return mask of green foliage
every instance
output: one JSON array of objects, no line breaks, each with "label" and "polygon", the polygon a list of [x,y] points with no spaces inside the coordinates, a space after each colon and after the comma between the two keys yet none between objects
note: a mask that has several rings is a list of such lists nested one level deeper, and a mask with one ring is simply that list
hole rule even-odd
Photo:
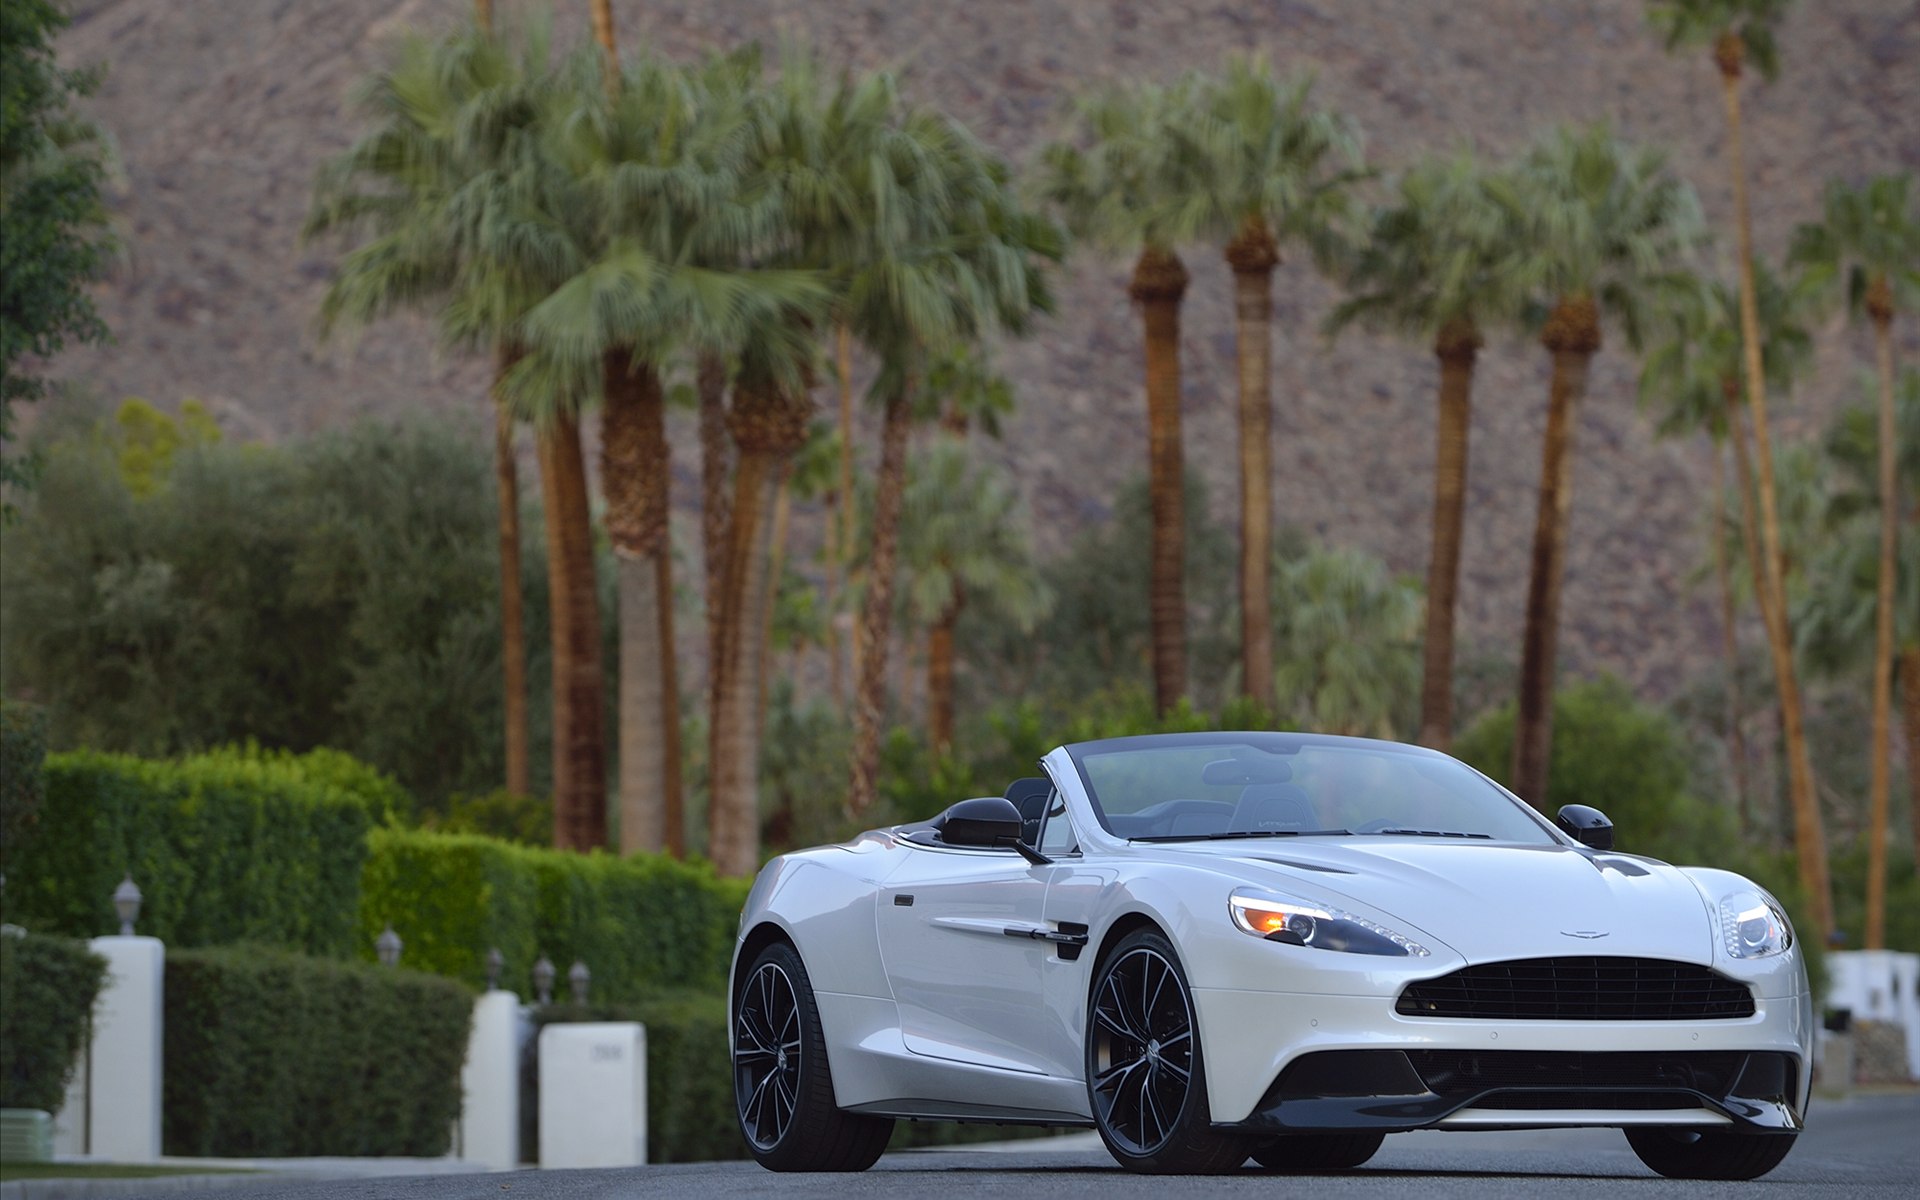
[{"label": "green foliage", "polygon": [[442,1156],[461,1103],[460,1074],[467,1046],[473,996],[455,982],[409,971],[314,959],[253,946],[168,953],[164,990],[165,1062],[162,1147],[169,1156]]},{"label": "green foliage", "polygon": [[[10,0],[0,8],[0,488],[29,484],[30,474],[18,459],[5,456],[15,401],[36,401],[45,391],[44,382],[21,371],[26,362],[51,358],[69,341],[98,342],[108,336],[85,286],[102,271],[109,248],[106,209],[101,196],[105,154],[100,130],[76,112],[73,101],[91,92],[99,77],[96,72],[64,70],[57,64],[54,43],[58,32],[70,22],[64,6],[56,0]],[[11,512],[0,500],[0,517]]]},{"label": "green foliage", "polygon": [[428,828],[450,833],[476,834],[518,844],[537,847],[552,846],[552,802],[545,797],[518,795],[500,788],[490,792],[474,795],[457,794],[450,798],[444,815],[429,818],[423,825]]},{"label": "green foliage", "polygon": [[1390,578],[1383,563],[1361,551],[1310,546],[1295,555],[1276,557],[1272,586],[1274,623],[1275,690],[1281,710],[1299,727],[1325,732],[1390,738],[1412,724],[1419,683],[1419,637],[1423,611],[1421,587],[1414,581]]},{"label": "green foliage", "polygon": [[[299,750],[330,745],[373,765],[435,809],[453,792],[482,792],[500,782],[502,706],[495,495],[488,448],[448,425],[370,424],[272,447],[184,442],[168,455],[142,451],[153,489],[142,499],[130,484],[126,454],[146,442],[114,422],[52,445],[39,487],[9,531],[0,566],[0,672],[9,691],[32,694],[48,705],[53,743],[158,756],[247,741]],[[528,546],[524,584],[536,787],[545,771],[546,601],[542,555]],[[538,520],[523,525],[537,539]]]},{"label": "green foliage", "polygon": [[199,401],[185,400],[178,418],[170,416],[143,400],[134,397],[122,402],[113,419],[120,471],[129,491],[137,498],[148,498],[162,487],[177,455],[185,448],[210,444],[221,441],[221,431]]},{"label": "green foliage", "polygon": [[589,965],[596,994],[622,1000],[662,986],[718,987],[725,978],[748,880],[718,880],[708,866],[643,854],[623,859],[599,853],[584,855],[513,845],[473,835],[377,829],[370,836],[359,911],[359,952],[370,957],[374,939],[389,922],[403,939],[405,963],[479,985],[487,952],[497,946],[507,961],[508,980],[521,982],[542,953],[565,970],[576,958]]},{"label": "green foliage", "polygon": [[4,875],[10,849],[26,836],[35,821],[44,797],[44,763],[46,748],[46,715],[43,708],[21,702],[0,698],[0,875]]},{"label": "green foliage", "polygon": [[374,818],[366,799],[335,784],[338,768],[324,760],[311,776],[301,758],[258,758],[239,751],[219,751],[169,763],[86,751],[53,755],[46,763],[47,801],[31,833],[9,852],[7,900],[10,917],[39,928],[75,936],[102,934],[117,928],[110,896],[125,874],[131,874],[145,895],[138,930],[184,948],[248,940],[330,954],[351,953],[366,831]]},{"label": "green foliage", "polygon": [[[1670,714],[1640,703],[1620,680],[1606,677],[1562,688],[1554,696],[1554,746],[1547,779],[1551,808],[1578,803],[1602,810],[1615,822],[1619,849],[1675,862],[1725,866],[1729,848],[1737,844],[1727,811],[1701,802],[1691,796],[1690,753]],[[1484,715],[1455,741],[1452,753],[1497,780],[1505,780],[1511,770],[1514,711],[1511,703]]]},{"label": "green foliage", "polygon": [[1648,22],[1663,39],[1669,52],[1681,48],[1712,47],[1724,33],[1732,32],[1740,39],[1745,53],[1769,80],[1779,72],[1775,29],[1792,0],[1652,0],[1648,5]]},{"label": "green foliage", "polygon": [[1898,309],[1913,310],[1920,302],[1920,192],[1914,191],[1912,174],[1901,172],[1874,178],[1855,188],[1842,179],[1829,180],[1824,197],[1824,221],[1799,225],[1793,241],[1791,259],[1806,268],[1809,283],[1817,292],[1842,295],[1852,316],[1867,315],[1870,288],[1878,281],[1890,289],[1885,299]]},{"label": "green foliage", "polygon": [[90,1030],[90,1016],[108,965],[79,941],[33,934],[17,936],[11,931],[0,935],[0,1107],[38,1109],[55,1113],[64,1105],[66,1085]]}]

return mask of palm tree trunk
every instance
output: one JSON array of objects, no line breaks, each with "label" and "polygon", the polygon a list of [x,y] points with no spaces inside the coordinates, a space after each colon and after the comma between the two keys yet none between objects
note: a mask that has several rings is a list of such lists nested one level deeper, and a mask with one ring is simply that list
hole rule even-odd
[{"label": "palm tree trunk", "polygon": [[1440,369],[1439,403],[1431,557],[1428,571],[1420,744],[1444,751],[1451,747],[1453,668],[1459,569],[1462,548],[1473,370],[1482,339],[1473,322],[1455,319],[1440,329],[1434,346]]},{"label": "palm tree trunk", "polygon": [[749,877],[758,866],[759,680],[765,657],[763,616],[769,587],[770,508],[791,456],[805,442],[808,413],[805,397],[788,397],[766,383],[737,383],[728,423],[739,451],[720,610],[721,622],[710,746],[709,854],[721,875]]},{"label": "palm tree trunk", "polygon": [[833,552],[829,557],[829,593],[826,599],[830,694],[835,708],[841,707],[845,701],[844,666],[840,641],[840,625],[835,619],[839,593],[849,577],[855,539],[855,498],[853,486],[853,433],[852,340],[850,327],[843,323],[836,326],[836,362],[838,377],[839,480],[835,515],[829,522]]},{"label": "palm tree trunk", "polygon": [[678,683],[671,540],[654,557],[656,575],[654,585],[658,597],[658,641],[662,649],[659,667],[663,709],[660,724],[663,745],[662,766],[665,782],[662,796],[664,848],[668,854],[680,859],[686,852],[680,695]]},{"label": "palm tree trunk", "polygon": [[1900,680],[1908,761],[1908,775],[1910,790],[1911,820],[1916,862],[1920,862],[1920,643],[1904,646],[1901,653]]},{"label": "palm tree trunk", "polygon": [[1739,90],[1742,48],[1739,37],[1730,30],[1716,45],[1715,58],[1721,72],[1729,130],[1729,155],[1735,204],[1741,322],[1747,401],[1753,427],[1758,469],[1765,579],[1773,613],[1768,632],[1781,706],[1786,745],[1800,882],[1818,938],[1824,938],[1833,928],[1831,894],[1824,829],[1807,746],[1781,567],[1780,543],[1754,277],[1750,214],[1744,171]]},{"label": "palm tree trunk", "polygon": [[1542,810],[1546,808],[1551,745],[1558,614],[1572,486],[1573,435],[1592,357],[1601,344],[1597,310],[1590,297],[1564,297],[1549,318],[1541,341],[1551,351],[1553,364],[1535,536],[1533,544],[1514,739],[1513,791]]},{"label": "palm tree trunk", "polygon": [[620,846],[623,853],[661,851],[666,845],[669,799],[679,791],[668,770],[668,746],[678,738],[678,701],[666,686],[672,656],[668,462],[662,387],[658,372],[623,349],[604,355],[601,482],[605,500],[604,524],[618,564],[620,807]]},{"label": "palm tree trunk", "polygon": [[1713,457],[1713,526],[1711,535],[1715,570],[1721,601],[1723,648],[1727,663],[1726,723],[1740,833],[1744,837],[1750,829],[1751,817],[1746,776],[1747,756],[1741,724],[1742,708],[1739,686],[1739,664],[1735,602],[1724,534],[1724,469],[1718,442],[1710,444]]},{"label": "palm tree trunk", "polygon": [[938,753],[945,753],[952,743],[955,711],[954,700],[955,634],[964,603],[964,590],[956,584],[952,601],[933,626],[929,635],[927,674],[928,724],[931,746]]},{"label": "palm tree trunk", "polygon": [[475,19],[476,25],[482,33],[490,36],[493,31],[493,7],[492,0],[474,0]]},{"label": "palm tree trunk", "polygon": [[[1893,363],[1890,330],[1893,311],[1891,291],[1883,274],[1873,280],[1866,300],[1874,323],[1879,388],[1878,421],[1878,475],[1881,515],[1877,587],[1876,639],[1873,664],[1872,691],[1869,859],[1865,949],[1884,948],[1890,781],[1892,678],[1894,654],[1894,616],[1897,538],[1900,507],[1897,493]],[[1920,762],[1909,767],[1920,772]]]},{"label": "palm tree trunk", "polygon": [[725,362],[713,354],[701,355],[697,372],[698,412],[698,432],[702,461],[702,538],[710,715],[715,695],[719,656],[720,604],[727,555],[730,503],[728,496],[729,457],[726,401],[727,370]]},{"label": "palm tree trunk", "polygon": [[604,705],[599,614],[586,479],[577,422],[567,413],[554,418],[538,436],[547,537],[551,654],[552,658],[554,843],[557,848],[583,851],[606,844],[606,771]]},{"label": "palm tree trunk", "polygon": [[1144,325],[1151,516],[1149,605],[1156,712],[1165,714],[1186,695],[1184,575],[1184,486],[1181,432],[1180,325],[1180,304],[1190,278],[1182,263],[1172,251],[1148,246],[1138,258],[1129,293],[1141,307]]},{"label": "palm tree trunk", "polygon": [[1273,662],[1271,605],[1272,513],[1271,480],[1271,340],[1272,274],[1279,261],[1276,242],[1264,220],[1251,216],[1224,253],[1235,279],[1241,505],[1240,593],[1242,624],[1242,694],[1269,709],[1273,703]]},{"label": "palm tree trunk", "polygon": [[791,469],[788,463],[782,470],[774,492],[773,514],[770,541],[769,582],[761,615],[761,644],[768,648],[764,653],[766,665],[759,673],[756,719],[763,736],[770,691],[774,617],[784,576],[786,553],[791,521]]},{"label": "palm tree trunk", "polygon": [[513,795],[531,794],[529,759],[526,651],[522,590],[520,511],[512,413],[500,390],[500,382],[517,359],[518,353],[505,345],[497,347],[494,393],[496,418],[494,463],[497,489],[502,633],[505,787]]},{"label": "palm tree trunk", "polygon": [[876,484],[867,587],[858,635],[862,652],[858,662],[855,697],[855,735],[848,803],[850,815],[862,814],[877,799],[877,774],[885,692],[885,675],[898,545],[898,532],[905,484],[907,447],[910,433],[909,384],[887,400],[883,416],[881,456]]},{"label": "palm tree trunk", "polygon": [[617,94],[620,84],[620,79],[615,30],[611,8],[611,0],[590,0],[591,21],[594,37],[602,52],[603,81],[609,95]]}]

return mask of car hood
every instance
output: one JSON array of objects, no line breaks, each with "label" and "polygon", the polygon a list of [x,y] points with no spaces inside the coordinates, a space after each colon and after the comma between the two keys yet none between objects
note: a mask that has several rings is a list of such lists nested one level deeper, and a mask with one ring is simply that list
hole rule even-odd
[{"label": "car hood", "polygon": [[1233,842],[1204,842],[1154,848],[1170,854],[1217,856],[1220,868],[1255,886],[1267,886],[1302,899],[1322,899],[1390,919],[1408,936],[1434,940],[1472,961],[1559,955],[1637,956],[1711,964],[1717,937],[1713,919],[1699,890],[1681,870],[1654,860],[1564,847],[1427,841],[1366,837]]}]

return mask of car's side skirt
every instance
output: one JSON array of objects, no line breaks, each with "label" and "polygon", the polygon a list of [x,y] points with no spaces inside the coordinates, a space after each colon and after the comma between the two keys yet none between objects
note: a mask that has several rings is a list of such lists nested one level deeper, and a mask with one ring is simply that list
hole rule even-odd
[{"label": "car's side skirt", "polygon": [[864,1114],[896,1118],[1057,1127],[1090,1127],[1093,1123],[1087,1115],[1068,1112],[1036,1110],[977,1104],[963,1104],[920,1098],[900,1098],[858,1105],[848,1110]]}]

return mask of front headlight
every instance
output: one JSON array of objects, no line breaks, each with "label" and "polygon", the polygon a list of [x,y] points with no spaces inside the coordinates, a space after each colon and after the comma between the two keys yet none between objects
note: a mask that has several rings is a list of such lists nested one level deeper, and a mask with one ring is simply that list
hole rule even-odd
[{"label": "front headlight", "polygon": [[1790,922],[1778,904],[1756,889],[1744,888],[1729,894],[1720,901],[1719,910],[1724,948],[1731,958],[1756,959],[1783,953],[1793,945],[1794,937]]},{"label": "front headlight", "polygon": [[1272,941],[1327,950],[1374,955],[1426,957],[1431,954],[1425,947],[1386,927],[1325,904],[1296,900],[1253,889],[1238,889],[1229,896],[1229,913],[1236,926],[1245,932]]}]

